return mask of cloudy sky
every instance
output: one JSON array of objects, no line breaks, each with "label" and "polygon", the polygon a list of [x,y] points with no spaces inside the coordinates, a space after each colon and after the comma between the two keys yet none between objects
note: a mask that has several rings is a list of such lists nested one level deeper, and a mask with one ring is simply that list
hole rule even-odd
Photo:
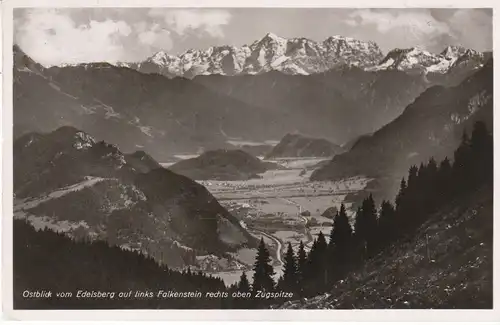
[{"label": "cloudy sky", "polygon": [[190,48],[204,48],[214,45],[230,45],[241,46],[262,38],[268,31],[284,37],[306,37],[319,42],[332,35],[339,35],[374,41],[386,52],[397,47],[402,48],[416,46],[438,53],[448,45],[460,45],[482,51],[492,49],[492,11],[488,9],[312,9],[273,8],[183,9],[153,8],[116,8],[44,9],[15,9],[14,14],[14,41],[32,58],[46,66],[60,64],[99,61],[139,61],[160,50],[175,54],[179,54]]}]

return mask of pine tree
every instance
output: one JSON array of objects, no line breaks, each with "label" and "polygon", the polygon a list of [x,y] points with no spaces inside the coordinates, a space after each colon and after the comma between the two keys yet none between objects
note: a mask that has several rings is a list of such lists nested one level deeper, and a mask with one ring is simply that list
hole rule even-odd
[{"label": "pine tree", "polygon": [[274,290],[274,279],[273,281],[274,271],[271,262],[270,254],[264,242],[262,237],[259,245],[256,258],[253,269],[254,273],[253,278],[253,283],[252,287],[254,292],[259,290],[268,292]]},{"label": "pine tree", "polygon": [[402,178],[400,185],[400,189],[396,197],[395,204],[396,202],[396,211],[399,213],[397,214],[404,212],[405,198],[407,190],[407,184],[405,180],[405,178]]},{"label": "pine tree", "polygon": [[302,290],[305,284],[306,266],[307,260],[307,256],[305,250],[304,245],[302,241],[300,241],[299,248],[297,254],[297,275],[299,291],[303,291]]},{"label": "pine tree", "polygon": [[363,201],[360,211],[359,215],[356,216],[355,231],[356,237],[358,242],[361,246],[363,248],[365,257],[372,255],[376,248],[376,239],[377,217],[377,213],[372,195],[371,195]]},{"label": "pine tree", "polygon": [[480,183],[484,180],[492,181],[493,173],[493,139],[483,122],[478,121],[474,125],[471,135],[470,141],[471,167],[473,170],[473,179],[474,183]]},{"label": "pine tree", "polygon": [[352,234],[352,229],[347,216],[345,207],[343,203],[342,203],[339,211],[335,217],[333,226],[330,235],[329,249],[332,250],[336,247],[340,251],[346,251],[350,243],[351,238]]},{"label": "pine tree", "polygon": [[453,191],[452,184],[452,180],[453,174],[452,167],[449,159],[447,157],[441,162],[439,166],[438,173],[436,181],[437,185],[437,195],[438,199],[437,206],[447,201],[451,195]]},{"label": "pine tree", "polygon": [[[408,175],[408,179],[407,186],[409,188],[416,186],[417,181],[417,177],[419,170],[415,165],[412,165],[409,169]],[[420,167],[421,170],[422,166],[422,164]]]},{"label": "pine tree", "polygon": [[344,204],[341,204],[340,210],[335,217],[333,226],[330,235],[330,240],[328,245],[329,255],[329,266],[328,270],[330,283],[342,276],[348,267],[350,260],[350,254],[352,238],[352,229],[347,216]]},{"label": "pine tree", "polygon": [[470,161],[471,157],[470,148],[470,142],[467,134],[464,129],[460,146],[455,150],[454,155],[453,171],[454,177],[454,192],[457,193],[468,189],[471,182]]},{"label": "pine tree", "polygon": [[325,237],[321,230],[318,235],[317,241],[316,245],[317,245],[316,249],[319,257],[324,259],[327,248],[328,245],[325,238]]},{"label": "pine tree", "polygon": [[315,294],[321,292],[321,288],[326,284],[327,280],[326,268],[327,250],[327,244],[324,236],[321,231],[313,242],[312,246],[307,258],[307,265],[305,275],[305,279],[304,283],[306,284],[305,288],[306,294]]},{"label": "pine tree", "polygon": [[438,168],[437,163],[433,157],[431,157],[427,165],[426,170],[426,180],[425,189],[421,189],[425,192],[426,208],[426,212],[434,211],[437,206],[439,200],[438,193],[438,185],[439,187],[438,178]]},{"label": "pine tree", "polygon": [[392,204],[388,201],[384,200],[381,204],[380,215],[378,221],[378,229],[381,240],[381,245],[384,246],[388,244],[397,237],[397,230],[398,232],[396,221],[396,214],[395,209]]},{"label": "pine tree", "polygon": [[237,285],[237,291],[242,292],[250,292],[251,290],[251,289],[246,273],[247,272],[243,272]]},{"label": "pine tree", "polygon": [[297,292],[298,278],[298,274],[297,265],[293,249],[290,243],[288,243],[288,247],[285,256],[284,260],[283,273],[283,280],[280,287],[282,289],[289,292]]}]

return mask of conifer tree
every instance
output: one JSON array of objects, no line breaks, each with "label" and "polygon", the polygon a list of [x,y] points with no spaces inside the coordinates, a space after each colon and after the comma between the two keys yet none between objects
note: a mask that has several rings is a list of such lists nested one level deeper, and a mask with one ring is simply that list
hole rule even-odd
[{"label": "conifer tree", "polygon": [[437,189],[438,205],[446,201],[450,196],[452,192],[452,181],[453,173],[450,161],[447,156],[445,159],[441,162],[439,166],[438,173],[436,181],[437,185]]},{"label": "conifer tree", "polygon": [[479,183],[484,180],[492,180],[493,172],[493,138],[489,133],[484,122],[479,121],[474,124],[470,140],[471,167],[474,171],[473,176],[474,183]]},{"label": "conifer tree", "polygon": [[399,234],[404,234],[406,231],[407,225],[405,222],[406,220],[405,215],[408,209],[407,198],[408,197],[407,184],[404,177],[403,177],[400,183],[400,188],[398,193],[395,199],[396,223],[396,227]]},{"label": "conifer tree", "polygon": [[306,289],[307,294],[314,294],[322,291],[320,288],[326,284],[327,280],[326,268],[327,250],[327,245],[326,240],[321,230],[317,238],[313,242],[311,249],[308,255],[306,271],[305,275]]},{"label": "conifer tree", "polygon": [[453,173],[454,175],[454,189],[456,193],[467,190],[471,182],[470,161],[471,156],[470,151],[470,142],[467,134],[465,130],[462,136],[461,144],[454,153]]},{"label": "conifer tree", "polygon": [[304,245],[302,241],[300,241],[299,248],[297,254],[297,275],[299,290],[301,291],[305,284],[306,266],[307,260],[307,256],[305,250]]},{"label": "conifer tree", "polygon": [[425,188],[421,190],[425,193],[426,207],[426,211],[434,211],[437,206],[439,198],[438,195],[438,188],[439,184],[437,183],[438,179],[438,168],[437,163],[432,156],[427,165],[426,169],[426,173]]},{"label": "conifer tree", "polygon": [[329,257],[329,266],[328,270],[330,283],[343,275],[350,262],[350,258],[352,238],[352,228],[349,222],[344,204],[341,204],[341,207],[334,219],[334,223],[330,235],[330,240],[328,245]]},{"label": "conifer tree", "polygon": [[352,229],[347,216],[345,207],[343,203],[342,203],[339,211],[335,217],[333,226],[330,235],[329,249],[332,251],[336,247],[338,252],[343,252],[347,251],[351,239],[352,233]]},{"label": "conifer tree", "polygon": [[237,290],[240,292],[250,292],[251,290],[251,288],[247,277],[246,272],[243,272],[237,285]]},{"label": "conifer tree", "polygon": [[380,239],[380,243],[383,247],[388,244],[397,237],[397,230],[398,232],[396,221],[396,213],[394,208],[392,204],[388,201],[384,200],[381,204],[380,215],[378,221],[378,228]]},{"label": "conifer tree", "polygon": [[[408,177],[407,187],[410,188],[411,188],[415,186],[417,182],[417,177],[419,169],[414,165],[413,165],[409,168]],[[422,165],[419,167],[422,168]]]},{"label": "conifer tree", "polygon": [[258,290],[266,291],[268,292],[274,290],[274,282],[273,278],[274,272],[271,262],[270,254],[264,242],[262,237],[258,247],[257,254],[253,269],[254,273],[253,278],[253,283],[252,288],[255,293]]},{"label": "conifer tree", "polygon": [[320,231],[318,235],[316,246],[316,249],[318,253],[318,256],[321,258],[325,257],[325,255],[327,248],[327,243],[324,235],[322,231]]},{"label": "conifer tree", "polygon": [[291,292],[297,292],[298,279],[298,275],[297,264],[294,252],[292,247],[290,243],[288,243],[288,247],[285,255],[283,269],[283,280],[280,287],[284,290]]},{"label": "conifer tree", "polygon": [[370,196],[363,201],[361,208],[360,214],[356,216],[356,220],[355,229],[356,236],[359,243],[364,250],[365,257],[370,255],[375,251],[376,242],[377,214],[374,201],[371,193]]},{"label": "conifer tree", "polygon": [[405,178],[402,178],[400,185],[400,188],[395,200],[396,206],[396,210],[398,213],[398,214],[403,212],[404,211],[405,199],[407,188],[407,184],[405,180]]}]

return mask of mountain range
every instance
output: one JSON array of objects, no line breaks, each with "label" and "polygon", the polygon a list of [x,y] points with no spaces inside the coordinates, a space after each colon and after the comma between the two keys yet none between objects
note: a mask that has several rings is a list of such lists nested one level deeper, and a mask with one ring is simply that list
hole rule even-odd
[{"label": "mountain range", "polygon": [[[483,54],[469,57],[472,52],[449,48],[442,56],[459,57],[446,73],[411,74],[399,69],[369,69],[363,64],[336,64],[324,72],[304,75],[272,70],[267,72],[234,76],[214,75],[199,75],[190,80],[179,77],[170,79],[157,74],[145,74],[129,68],[116,66],[106,63],[95,63],[46,68],[33,61],[19,47],[14,46],[14,137],[29,132],[50,132],[61,126],[70,125],[90,133],[98,139],[116,144],[125,152],[143,150],[160,162],[170,161],[175,154],[202,152],[214,149],[236,149],[229,141],[235,140],[256,141],[276,140],[293,131],[311,137],[323,138],[334,143],[345,143],[364,134],[372,133],[398,116],[419,94],[432,85],[454,85],[475,71],[488,56]],[[338,51],[328,50],[333,61],[355,62],[352,55],[357,52],[349,48],[359,43],[334,36],[327,44],[343,44]],[[253,43],[275,52],[282,39],[268,34],[261,42]],[[379,48],[370,43],[359,48]],[[373,63],[379,60],[366,59]]]},{"label": "mountain range", "polygon": [[472,60],[479,64],[484,58],[485,54],[458,46],[448,46],[438,55],[419,48],[395,49],[384,55],[376,43],[369,41],[364,41],[342,36],[331,36],[320,43],[303,37],[287,39],[272,33],[268,33],[262,38],[250,44],[239,47],[231,46],[213,46],[206,49],[191,49],[177,56],[163,51],[159,51],[142,62],[134,63],[118,63],[117,65],[133,68],[145,73],[157,73],[170,77],[181,76],[187,78],[192,78],[198,75],[253,75],[273,71],[277,71],[293,75],[308,75],[323,72],[343,66],[353,66],[368,70],[382,70],[393,69],[415,73],[434,73],[443,74],[453,69],[462,62]]}]

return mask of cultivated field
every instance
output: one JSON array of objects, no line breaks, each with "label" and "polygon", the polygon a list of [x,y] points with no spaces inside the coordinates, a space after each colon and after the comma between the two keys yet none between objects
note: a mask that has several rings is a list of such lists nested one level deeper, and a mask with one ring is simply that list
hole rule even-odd
[{"label": "cultivated field", "polygon": [[[313,240],[321,230],[326,236],[330,232],[333,220],[321,216],[326,209],[333,206],[339,208],[347,194],[362,190],[366,186],[368,179],[360,177],[348,179],[337,182],[309,182],[309,177],[315,166],[325,158],[285,158],[277,160],[272,160],[287,168],[283,170],[271,170],[261,174],[262,179],[253,179],[246,181],[198,181],[203,185],[232,213],[240,219],[251,234],[260,239],[262,237],[270,249],[277,278],[281,272],[282,265],[281,257],[289,242],[296,248],[302,240],[308,250]],[[238,280],[243,270],[215,273],[230,284]],[[251,268],[247,250],[242,257],[234,257]],[[346,204],[349,215],[353,213],[349,210],[350,204]],[[251,271],[247,274],[251,278]]]}]

